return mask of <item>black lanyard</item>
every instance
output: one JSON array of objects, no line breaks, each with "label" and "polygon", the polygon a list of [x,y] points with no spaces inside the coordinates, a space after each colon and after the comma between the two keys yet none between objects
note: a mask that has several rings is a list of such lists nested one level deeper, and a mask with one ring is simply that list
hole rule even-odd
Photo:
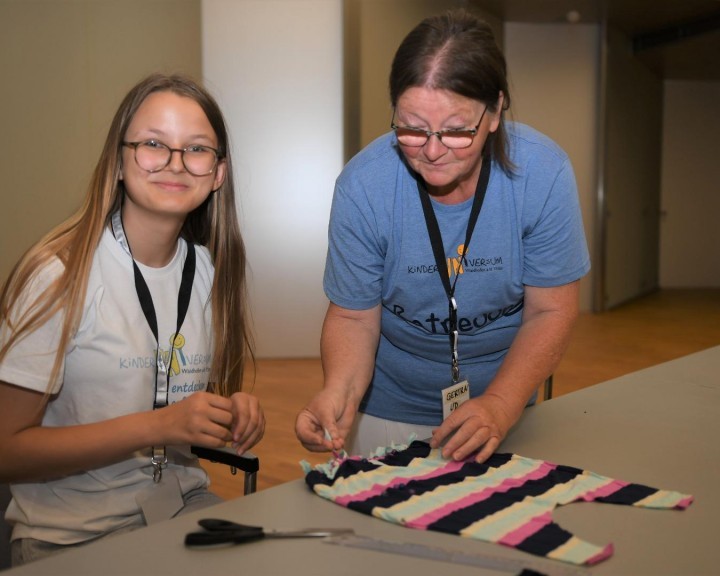
[{"label": "black lanyard", "polygon": [[[115,237],[118,242],[132,258],[136,291],[143,313],[156,341],[155,386],[153,409],[167,406],[169,399],[169,385],[170,375],[169,364],[174,353],[176,341],[188,310],[196,268],[196,256],[194,244],[187,241],[187,253],[183,268],[177,303],[177,318],[176,329],[170,342],[171,346],[167,364],[162,357],[160,351],[159,336],[156,312],[149,288],[137,264],[132,255],[122,223],[121,212],[117,211],[112,218],[112,226]],[[159,482],[162,475],[162,469],[167,463],[164,446],[162,447],[153,447],[153,453],[154,481]]]},{"label": "black lanyard", "polygon": [[[424,214],[429,237],[436,263],[449,302],[449,324],[448,328],[451,348],[451,373],[453,383],[457,383],[459,379],[458,336],[458,327],[457,304],[454,294],[459,274],[456,274],[454,281],[451,285],[440,228],[424,181],[418,174],[417,181],[419,194]],[[482,207],[490,177],[491,159],[486,156],[483,161],[466,230],[465,240],[460,258],[461,267],[465,262],[465,258],[472,235]]]}]

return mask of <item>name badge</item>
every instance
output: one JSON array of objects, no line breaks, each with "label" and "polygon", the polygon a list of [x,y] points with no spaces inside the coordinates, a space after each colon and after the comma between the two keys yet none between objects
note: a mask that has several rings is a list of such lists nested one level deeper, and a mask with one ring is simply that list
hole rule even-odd
[{"label": "name badge", "polygon": [[160,521],[169,519],[173,517],[183,508],[184,504],[182,492],[180,485],[179,480],[172,470],[165,469],[163,473],[160,482],[153,484],[142,490],[136,497],[136,501],[142,510],[146,524],[150,525]]},{"label": "name badge", "polygon": [[469,382],[468,380],[464,380],[442,390],[443,420],[447,418],[450,414],[452,412],[462,404],[470,399]]}]

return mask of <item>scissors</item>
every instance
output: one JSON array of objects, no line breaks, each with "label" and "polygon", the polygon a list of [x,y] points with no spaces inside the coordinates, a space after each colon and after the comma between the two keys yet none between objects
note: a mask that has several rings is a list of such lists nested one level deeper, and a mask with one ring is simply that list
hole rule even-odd
[{"label": "scissors", "polygon": [[185,539],[185,545],[191,547],[224,544],[234,544],[248,542],[265,538],[321,538],[333,536],[353,534],[355,530],[347,528],[323,529],[306,529],[294,531],[265,531],[262,527],[246,525],[220,519],[201,519],[197,523],[206,530],[188,533]]}]

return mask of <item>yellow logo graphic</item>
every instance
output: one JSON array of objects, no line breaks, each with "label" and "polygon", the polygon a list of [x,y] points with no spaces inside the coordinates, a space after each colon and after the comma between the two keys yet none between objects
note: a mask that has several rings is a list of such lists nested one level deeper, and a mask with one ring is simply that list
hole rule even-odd
[{"label": "yellow logo graphic", "polygon": [[185,344],[185,339],[183,335],[179,333],[170,337],[170,349],[169,353],[170,357],[169,368],[169,373],[171,377],[181,373],[180,362],[185,363],[182,349]]},{"label": "yellow logo graphic", "polygon": [[464,251],[464,244],[460,244],[457,248],[458,257],[447,257],[447,263],[448,275],[451,279],[455,275],[459,276],[464,273],[463,260],[462,255]]}]

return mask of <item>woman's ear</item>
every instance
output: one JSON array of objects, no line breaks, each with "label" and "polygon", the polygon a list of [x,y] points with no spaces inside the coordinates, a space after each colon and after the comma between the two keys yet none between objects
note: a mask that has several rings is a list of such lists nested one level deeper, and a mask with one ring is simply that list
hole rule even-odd
[{"label": "woman's ear", "polygon": [[214,178],[212,190],[215,191],[221,187],[224,182],[226,176],[227,164],[224,160],[220,160],[217,165],[216,170],[215,178]]},{"label": "woman's ear", "polygon": [[491,120],[489,128],[489,133],[494,133],[498,129],[502,115],[503,110],[504,98],[504,93],[500,90],[497,102],[495,111],[491,117]]}]

